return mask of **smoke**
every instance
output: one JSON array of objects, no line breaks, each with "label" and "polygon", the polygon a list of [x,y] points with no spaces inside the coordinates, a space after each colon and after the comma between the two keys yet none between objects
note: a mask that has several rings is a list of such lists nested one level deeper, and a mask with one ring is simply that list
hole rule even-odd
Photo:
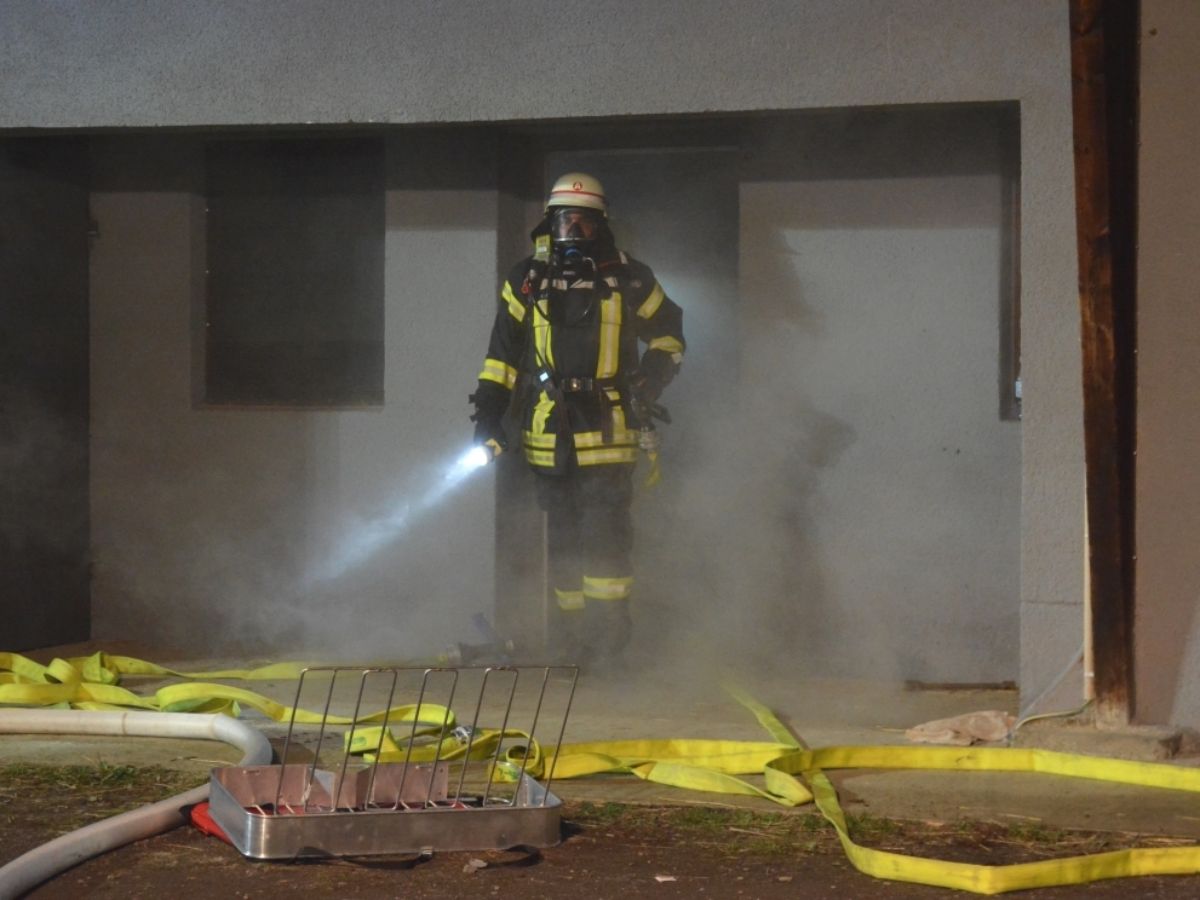
[{"label": "smoke", "polygon": [[[638,664],[680,678],[726,666],[817,676],[992,680],[1014,677],[1017,603],[1020,436],[1015,424],[996,421],[997,273],[1002,266],[996,171],[968,174],[948,156],[986,149],[989,134],[956,133],[966,150],[938,143],[939,128],[879,129],[831,116],[797,129],[735,161],[705,159],[686,181],[676,173],[684,155],[627,154],[606,186],[638,229],[620,232],[684,308],[688,350],[682,373],[664,397],[675,423],[662,429],[664,480],[635,499],[635,654]],[[99,636],[127,634],[199,647],[245,646],[278,655],[306,648],[344,658],[425,656],[451,641],[471,637],[470,616],[495,609],[493,472],[447,484],[440,448],[457,447],[467,426],[460,409],[491,312],[487,305],[408,304],[408,296],[480,297],[493,279],[495,195],[408,188],[389,200],[388,279],[389,325],[389,362],[403,359],[384,412],[198,414],[172,405],[186,387],[138,406],[102,390],[93,482]],[[540,587],[540,532],[528,515],[501,510],[500,527],[527,535],[516,564]],[[111,272],[98,289],[97,317],[128,293]],[[126,359],[100,342],[99,373],[122,371]],[[501,600],[508,609],[541,606],[537,591]],[[128,199],[136,222],[159,200]],[[124,312],[134,322],[151,315],[139,307]],[[124,334],[123,319],[104,333]]]},{"label": "smoke", "polygon": [[[210,653],[290,655],[332,661],[428,659],[457,637],[472,613],[487,609],[491,583],[481,584],[477,572],[454,568],[453,557],[463,549],[449,538],[472,518],[491,482],[488,470],[458,453],[411,465],[392,489],[376,491],[360,504],[314,514],[311,487],[261,480],[253,493],[239,490],[241,475],[217,463],[198,471],[191,465],[188,479],[145,478],[119,499],[102,490],[96,501],[111,514],[103,520],[96,569],[97,589],[105,601],[97,636],[136,637],[175,655]],[[120,540],[104,541],[109,528],[119,531]],[[439,570],[448,574],[433,584]],[[102,467],[116,462],[104,457]]]},{"label": "smoke", "polygon": [[638,506],[639,629],[646,638],[642,643],[643,662],[662,670],[711,676],[715,669],[753,673],[774,672],[782,666],[795,675],[827,674],[823,641],[833,611],[828,609],[815,525],[821,516],[820,470],[834,465],[854,440],[853,430],[838,418],[818,411],[788,377],[787,360],[794,357],[798,325],[778,327],[758,345],[759,360],[771,366],[777,378],[744,392],[729,390],[702,411],[703,419],[675,437],[665,451],[664,491],[643,490]]}]

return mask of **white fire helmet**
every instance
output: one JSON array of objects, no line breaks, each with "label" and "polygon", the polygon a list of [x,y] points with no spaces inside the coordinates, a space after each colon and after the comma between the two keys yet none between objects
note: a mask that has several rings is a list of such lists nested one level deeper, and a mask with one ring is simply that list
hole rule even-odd
[{"label": "white fire helmet", "polygon": [[556,207],[578,207],[594,209],[607,216],[607,202],[603,187],[595,177],[579,172],[563,174],[555,183],[550,192],[546,205],[547,212]]}]

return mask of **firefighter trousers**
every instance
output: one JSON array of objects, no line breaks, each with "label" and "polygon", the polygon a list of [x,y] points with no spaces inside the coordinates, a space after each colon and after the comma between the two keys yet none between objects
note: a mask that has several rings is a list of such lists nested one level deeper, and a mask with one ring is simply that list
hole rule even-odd
[{"label": "firefighter trousers", "polygon": [[632,586],[632,527],[633,465],[611,464],[585,467],[573,467],[561,474],[537,473],[538,503],[547,515],[547,548],[549,576],[557,605],[560,623],[564,623],[569,638],[586,644],[600,656],[618,653],[629,639],[630,623],[628,604]]}]

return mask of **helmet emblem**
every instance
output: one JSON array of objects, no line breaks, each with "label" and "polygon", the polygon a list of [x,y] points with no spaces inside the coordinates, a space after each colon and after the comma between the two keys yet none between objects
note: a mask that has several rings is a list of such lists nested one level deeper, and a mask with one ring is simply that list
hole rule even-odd
[{"label": "helmet emblem", "polygon": [[579,181],[575,181],[572,186],[574,190],[579,191],[583,190],[583,184]]}]

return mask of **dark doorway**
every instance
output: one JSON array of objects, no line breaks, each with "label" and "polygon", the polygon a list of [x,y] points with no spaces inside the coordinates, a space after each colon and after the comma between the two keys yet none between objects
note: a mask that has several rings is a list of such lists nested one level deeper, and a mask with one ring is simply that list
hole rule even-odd
[{"label": "dark doorway", "polygon": [[0,140],[0,346],[0,649],[14,651],[86,639],[90,633],[88,457],[89,419],[87,146],[85,141],[40,138]]}]

